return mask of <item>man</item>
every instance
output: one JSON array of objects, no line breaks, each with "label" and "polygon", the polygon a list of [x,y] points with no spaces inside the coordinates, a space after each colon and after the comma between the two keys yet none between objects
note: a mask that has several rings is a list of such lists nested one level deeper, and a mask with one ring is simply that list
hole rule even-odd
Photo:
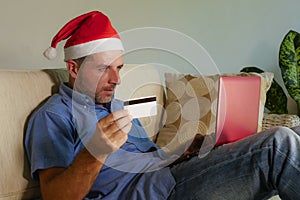
[{"label": "man", "polygon": [[279,193],[283,199],[300,199],[300,172],[300,154],[299,150],[300,146],[299,129],[278,128],[257,134],[244,140],[216,148],[207,156],[201,159],[196,156],[187,161],[182,162],[175,165],[163,165],[166,161],[166,155],[153,143],[148,139],[145,132],[137,119],[133,119],[123,108],[121,102],[113,98],[115,88],[120,82],[119,70],[123,67],[123,60],[122,56],[123,48],[120,38],[107,17],[100,12],[94,11],[82,15],[72,20],[64,26],[52,40],[51,48],[46,51],[45,55],[52,59],[55,55],[55,48],[58,42],[68,39],[65,45],[65,59],[69,75],[69,82],[61,85],[59,93],[50,98],[48,102],[31,117],[25,139],[25,144],[28,157],[31,163],[31,172],[33,177],[39,180],[43,199],[214,199],[263,199]]}]

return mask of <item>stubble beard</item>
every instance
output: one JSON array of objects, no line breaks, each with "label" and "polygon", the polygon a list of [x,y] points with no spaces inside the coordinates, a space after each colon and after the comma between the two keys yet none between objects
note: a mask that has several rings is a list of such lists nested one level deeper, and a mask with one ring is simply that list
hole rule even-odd
[{"label": "stubble beard", "polygon": [[108,87],[104,88],[99,92],[95,94],[95,103],[97,104],[101,104],[99,105],[103,104],[111,102],[111,101],[113,97],[114,91],[113,94],[109,95],[107,95],[101,94],[101,91],[105,92],[107,90],[111,90],[115,91],[115,86],[110,86],[112,87]]}]

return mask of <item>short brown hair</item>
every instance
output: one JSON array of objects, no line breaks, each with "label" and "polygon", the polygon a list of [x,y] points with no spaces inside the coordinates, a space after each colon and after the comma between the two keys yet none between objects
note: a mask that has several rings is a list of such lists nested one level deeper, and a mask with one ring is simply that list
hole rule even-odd
[{"label": "short brown hair", "polygon": [[75,59],[73,59],[78,65],[80,67],[86,58],[86,56],[83,57]]}]

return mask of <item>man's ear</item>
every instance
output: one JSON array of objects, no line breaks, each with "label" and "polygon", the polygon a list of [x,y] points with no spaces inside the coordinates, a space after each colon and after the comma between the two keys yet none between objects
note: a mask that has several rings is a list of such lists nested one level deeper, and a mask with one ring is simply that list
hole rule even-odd
[{"label": "man's ear", "polygon": [[67,69],[71,77],[74,79],[77,77],[79,69],[79,65],[73,60],[68,60],[67,62],[66,60]]}]

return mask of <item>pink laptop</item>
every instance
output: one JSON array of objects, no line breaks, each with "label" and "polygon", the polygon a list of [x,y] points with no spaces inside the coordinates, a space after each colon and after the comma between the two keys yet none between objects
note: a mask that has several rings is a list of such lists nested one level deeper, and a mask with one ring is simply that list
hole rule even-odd
[{"label": "pink laptop", "polygon": [[258,128],[259,111],[260,101],[260,96],[261,80],[259,76],[221,76],[219,84],[219,92],[217,113],[216,134],[216,146],[236,141],[243,138],[248,136],[257,132]]}]

